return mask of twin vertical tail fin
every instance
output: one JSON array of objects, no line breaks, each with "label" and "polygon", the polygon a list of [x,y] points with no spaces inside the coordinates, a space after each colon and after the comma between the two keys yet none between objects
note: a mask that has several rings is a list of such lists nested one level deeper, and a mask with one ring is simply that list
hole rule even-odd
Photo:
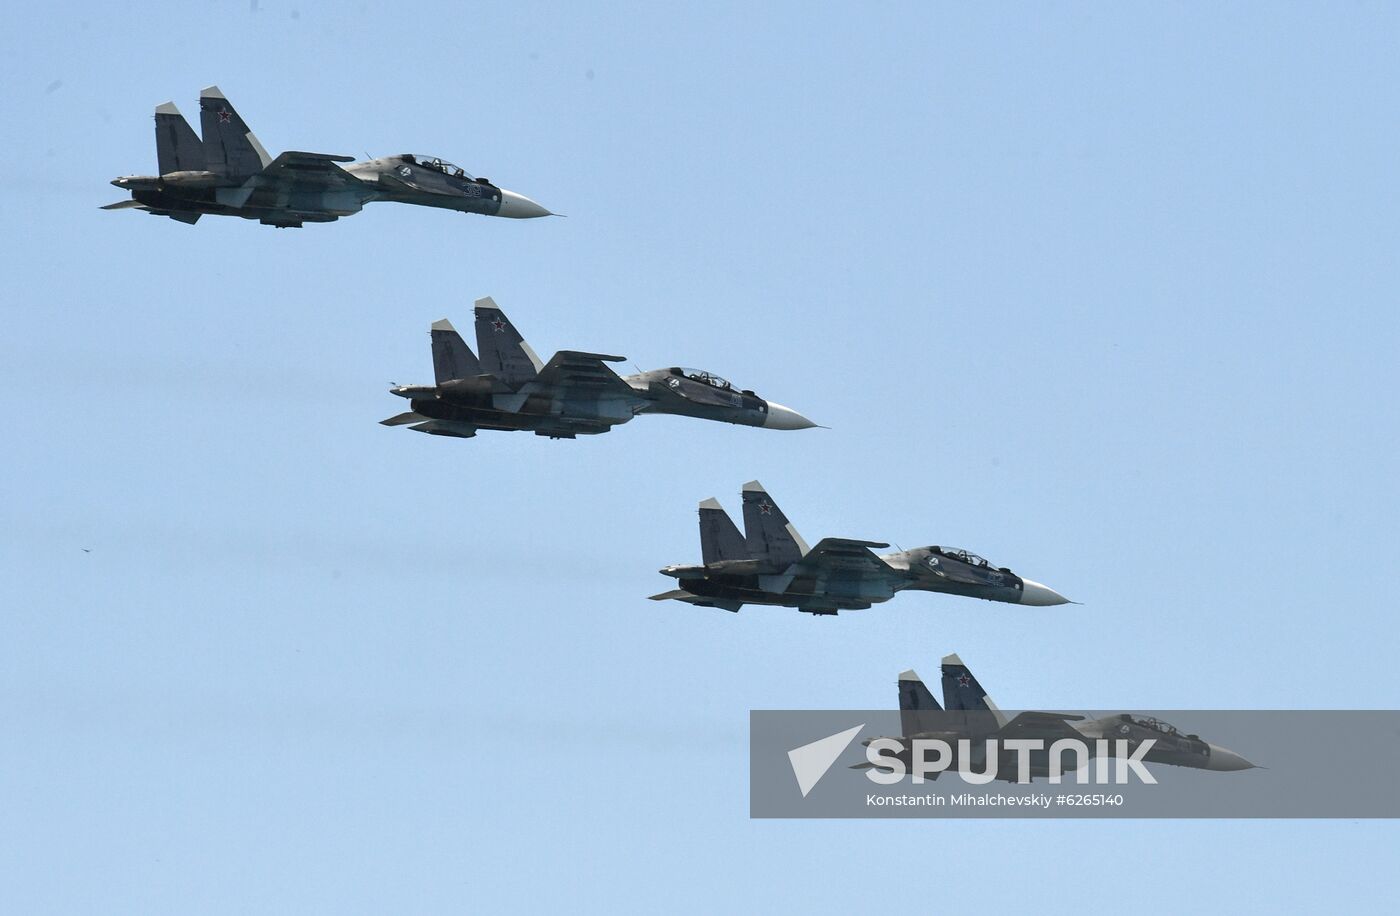
[{"label": "twin vertical tail fin", "polygon": [[810,550],[779,507],[772,500],[757,480],[744,485],[742,495],[747,550],[751,557],[766,560],[776,569],[781,571],[802,558]]},{"label": "twin vertical tail fin", "polygon": [[271,159],[253,134],[216,85],[202,90],[200,100],[205,168],[214,173],[235,179],[247,178],[258,173],[270,163]]},{"label": "twin vertical tail fin", "polygon": [[942,688],[945,708],[950,711],[962,711],[966,713],[968,727],[980,731],[993,731],[1005,724],[1005,717],[991,700],[970,670],[955,653],[942,659]]},{"label": "twin vertical tail fin", "polygon": [[942,709],[927,687],[912,669],[899,674],[898,686],[902,734],[907,737],[938,730]]},{"label": "twin vertical tail fin", "polygon": [[165,175],[173,172],[188,171],[205,171],[204,149],[199,137],[173,103],[168,101],[155,109],[155,128],[159,175]]},{"label": "twin vertical tail fin", "polygon": [[481,364],[474,353],[447,319],[443,319],[433,323],[430,331],[435,379],[438,384],[455,379],[469,378],[482,374]]},{"label": "twin vertical tail fin", "polygon": [[713,497],[699,504],[699,518],[702,558],[705,565],[723,561],[748,559],[749,556],[743,536],[727,513]]},{"label": "twin vertical tail fin", "polygon": [[542,366],[541,362],[510,321],[489,296],[475,302],[476,332],[481,371],[494,375],[512,388],[517,388],[536,378]]}]

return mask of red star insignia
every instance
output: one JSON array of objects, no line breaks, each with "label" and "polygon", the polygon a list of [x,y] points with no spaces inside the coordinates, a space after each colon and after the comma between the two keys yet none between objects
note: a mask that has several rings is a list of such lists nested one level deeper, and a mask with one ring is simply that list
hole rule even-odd
[{"label": "red star insignia", "polygon": [[971,680],[969,676],[965,674],[961,674],[957,678],[959,685],[965,687],[970,686]]},{"label": "red star insignia", "polygon": [[493,327],[496,332],[504,332],[506,325],[504,321],[500,319],[496,319],[491,322]]},{"label": "red star insignia", "polygon": [[217,113],[220,123],[230,123],[231,112],[224,107],[221,107]]},{"label": "red star insignia", "polygon": [[758,506],[762,515],[771,515],[774,507],[771,503],[765,501]]}]

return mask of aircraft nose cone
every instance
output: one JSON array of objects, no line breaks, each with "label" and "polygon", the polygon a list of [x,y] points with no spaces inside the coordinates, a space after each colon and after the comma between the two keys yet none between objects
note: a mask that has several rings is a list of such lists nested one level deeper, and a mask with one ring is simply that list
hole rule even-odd
[{"label": "aircraft nose cone", "polygon": [[1029,579],[1023,579],[1023,588],[1019,603],[1031,606],[1051,606],[1071,603],[1068,599],[1049,587]]},{"label": "aircraft nose cone", "polygon": [[518,219],[523,219],[541,217],[553,215],[552,213],[528,197],[501,188],[501,201],[497,216]]},{"label": "aircraft nose cone", "polygon": [[1213,744],[1209,744],[1210,751],[1208,769],[1219,771],[1235,771],[1249,769],[1256,766],[1238,754],[1225,748]]},{"label": "aircraft nose cone", "polygon": [[787,430],[792,430],[812,428],[818,425],[797,412],[778,403],[768,401],[768,411],[763,423],[764,428]]}]

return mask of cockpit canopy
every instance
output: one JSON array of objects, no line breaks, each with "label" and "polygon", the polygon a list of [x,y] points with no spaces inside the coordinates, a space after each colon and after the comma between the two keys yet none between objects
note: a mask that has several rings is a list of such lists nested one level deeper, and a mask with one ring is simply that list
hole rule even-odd
[{"label": "cockpit canopy", "polygon": [[936,554],[958,560],[972,566],[986,568],[992,566],[987,560],[978,555],[959,548],[948,548],[936,546],[930,546],[929,550]]},{"label": "cockpit canopy", "polygon": [[709,385],[717,389],[727,391],[732,390],[733,387],[729,381],[717,375],[701,370],[690,368],[674,367],[670,369],[671,374],[680,376]]},{"label": "cockpit canopy", "polygon": [[1154,717],[1141,717],[1129,716],[1125,714],[1124,718],[1142,727],[1157,731],[1166,735],[1173,736],[1178,734],[1177,729],[1173,726]]},{"label": "cockpit canopy", "polygon": [[407,163],[434,170],[450,176],[474,180],[478,180],[459,166],[436,157],[408,154],[404,154],[401,158]]}]

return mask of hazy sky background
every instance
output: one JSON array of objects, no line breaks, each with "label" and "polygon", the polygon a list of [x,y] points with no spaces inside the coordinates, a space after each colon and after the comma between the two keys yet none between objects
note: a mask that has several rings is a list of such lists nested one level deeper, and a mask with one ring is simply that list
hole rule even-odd
[{"label": "hazy sky background", "polygon": [[[790,909],[1058,907],[1285,909],[1367,903],[1400,838],[1390,822],[751,822],[746,815],[749,708],[888,708],[898,672],[958,650],[1004,708],[1396,707],[1397,324],[1400,12],[1388,5],[809,6],[323,4],[254,3],[25,4],[4,28],[0,379],[6,424],[0,494],[0,900],[11,913],[458,912],[469,909]],[[501,432],[459,442],[376,425],[404,407],[387,386],[432,379],[427,325],[444,316],[465,327],[480,295],[493,295],[542,356],[567,347],[624,354],[642,367],[704,366],[832,427],[790,434],[659,416],[570,443]],[[97,207],[126,197],[109,179],[155,171],[151,110],[168,99],[194,120],[200,88],[217,82],[270,151],[439,154],[568,216],[520,223],[379,203],[342,222],[290,231],[208,216],[195,226]],[[833,619],[757,607],[737,614],[645,599],[671,586],[658,567],[699,559],[695,503],[713,495],[737,514],[741,484],[762,480],[810,542],[827,535],[965,546],[1084,603],[1036,610],[917,593]]]}]

